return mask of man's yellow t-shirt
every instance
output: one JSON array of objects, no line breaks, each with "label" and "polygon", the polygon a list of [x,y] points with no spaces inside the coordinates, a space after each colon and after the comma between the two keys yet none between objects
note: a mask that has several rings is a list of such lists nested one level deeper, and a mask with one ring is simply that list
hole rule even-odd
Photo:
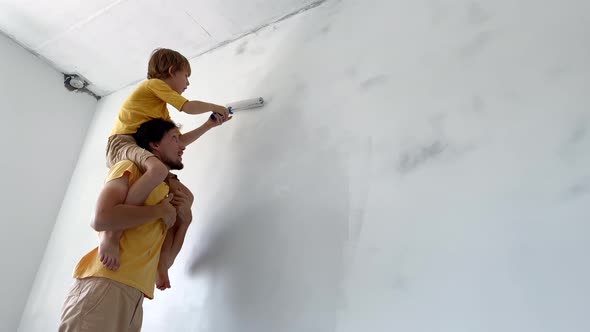
[{"label": "man's yellow t-shirt", "polygon": [[[105,277],[125,284],[135,288],[144,293],[146,297],[152,299],[154,295],[154,288],[161,247],[166,234],[161,218],[136,227],[124,230],[120,242],[120,267],[115,271],[107,269],[100,261],[98,255],[98,247],[86,254],[74,268],[73,278]],[[125,174],[129,173],[129,186],[133,183],[142,175],[135,164],[128,160],[123,160],[112,167],[107,175],[105,183],[121,177]],[[161,202],[169,192],[168,184],[162,182],[151,192],[144,205],[155,205]]]},{"label": "man's yellow t-shirt", "polygon": [[110,136],[121,134],[131,134],[135,133],[141,124],[155,118],[162,118],[169,121],[171,120],[167,107],[168,103],[180,111],[187,100],[175,91],[171,89],[169,85],[160,79],[149,79],[139,84],[137,88],[126,100],[123,104],[119,112]]}]

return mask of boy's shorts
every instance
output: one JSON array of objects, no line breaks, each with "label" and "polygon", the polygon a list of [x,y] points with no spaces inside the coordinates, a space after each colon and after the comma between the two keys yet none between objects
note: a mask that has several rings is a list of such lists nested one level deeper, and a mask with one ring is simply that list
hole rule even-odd
[{"label": "boy's shorts", "polygon": [[121,160],[129,160],[135,163],[139,168],[142,173],[146,171],[146,160],[154,155],[152,153],[138,146],[132,135],[122,134],[109,136],[106,153],[107,167],[111,167]]}]

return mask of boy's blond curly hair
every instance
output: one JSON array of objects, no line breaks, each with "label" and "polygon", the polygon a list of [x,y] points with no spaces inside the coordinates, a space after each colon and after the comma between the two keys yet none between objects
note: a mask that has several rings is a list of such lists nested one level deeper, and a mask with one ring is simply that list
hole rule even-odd
[{"label": "boy's blond curly hair", "polygon": [[147,78],[151,79],[155,78],[160,79],[165,79],[170,77],[170,69],[172,68],[173,73],[186,68],[190,77],[191,72],[190,64],[186,58],[178,52],[170,49],[162,48],[158,48],[153,51],[148,64],[148,69]]}]

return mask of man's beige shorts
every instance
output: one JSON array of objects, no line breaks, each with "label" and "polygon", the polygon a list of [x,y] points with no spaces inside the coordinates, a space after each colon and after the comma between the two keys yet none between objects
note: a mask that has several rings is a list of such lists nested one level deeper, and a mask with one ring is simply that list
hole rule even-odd
[{"label": "man's beige shorts", "polygon": [[142,306],[144,294],[134,288],[107,278],[90,277],[92,278],[76,279],[67,296],[62,309],[59,332],[102,332],[141,331],[143,312]]},{"label": "man's beige shorts", "polygon": [[113,135],[108,138],[106,154],[107,167],[111,167],[118,162],[124,160],[129,160],[134,162],[139,167],[141,172],[145,172],[147,168],[146,165],[146,160],[154,155],[152,153],[138,146],[132,135]]}]

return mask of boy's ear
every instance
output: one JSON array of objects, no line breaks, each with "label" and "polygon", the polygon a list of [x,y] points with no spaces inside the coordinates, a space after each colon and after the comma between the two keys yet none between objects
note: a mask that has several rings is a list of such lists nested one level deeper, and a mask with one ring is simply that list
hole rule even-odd
[{"label": "boy's ear", "polygon": [[170,77],[173,76],[176,71],[175,67],[174,66],[170,66],[168,70],[169,75]]}]

